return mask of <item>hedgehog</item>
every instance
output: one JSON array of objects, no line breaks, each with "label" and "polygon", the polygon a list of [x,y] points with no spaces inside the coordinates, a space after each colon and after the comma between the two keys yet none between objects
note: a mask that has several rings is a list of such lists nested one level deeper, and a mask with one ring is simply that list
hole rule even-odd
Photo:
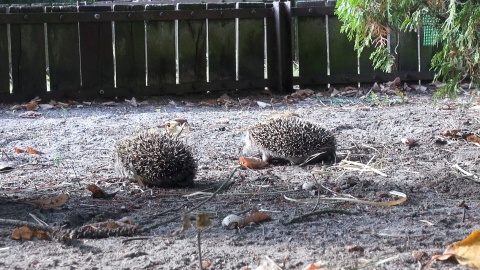
[{"label": "hedgehog", "polygon": [[263,161],[267,162],[273,158],[288,160],[292,164],[299,164],[310,163],[335,158],[336,145],[336,141],[333,135],[323,128],[315,124],[295,118],[278,118],[266,122],[254,125],[247,130],[245,140],[245,146],[242,152],[246,153],[252,150],[256,150],[261,153]]},{"label": "hedgehog", "polygon": [[115,145],[115,160],[114,167],[116,172],[123,178],[128,178],[133,179],[142,184],[167,187],[169,186],[192,187],[194,184],[194,178],[196,174],[197,166],[190,148],[186,145],[176,136],[156,130],[145,130],[119,140]]}]

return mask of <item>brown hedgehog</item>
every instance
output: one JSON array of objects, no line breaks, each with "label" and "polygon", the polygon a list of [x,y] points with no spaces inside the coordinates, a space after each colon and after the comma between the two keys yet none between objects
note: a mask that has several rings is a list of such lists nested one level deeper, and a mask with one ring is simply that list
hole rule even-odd
[{"label": "brown hedgehog", "polygon": [[278,118],[262,123],[253,126],[248,129],[245,139],[245,146],[243,152],[245,153],[251,150],[256,150],[260,152],[264,161],[268,161],[272,158],[278,158],[288,160],[293,164],[310,163],[335,157],[336,145],[336,141],[333,135],[323,128],[312,123],[295,118]]},{"label": "brown hedgehog", "polygon": [[131,136],[121,139],[115,145],[115,170],[122,178],[131,178],[144,184],[158,186],[171,186],[190,187],[194,185],[194,178],[196,174],[197,166],[189,147],[176,137],[160,131],[145,130]]}]

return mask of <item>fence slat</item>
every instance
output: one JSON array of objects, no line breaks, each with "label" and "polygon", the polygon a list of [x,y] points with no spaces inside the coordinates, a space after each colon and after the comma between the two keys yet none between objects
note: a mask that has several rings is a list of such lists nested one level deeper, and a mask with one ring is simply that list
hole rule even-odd
[{"label": "fence slat", "polygon": [[423,28],[420,32],[420,39],[421,43],[420,52],[420,63],[421,67],[420,70],[423,71],[430,71],[431,67],[431,61],[432,57],[441,49],[437,46],[425,46],[423,43],[424,37],[424,33]]},{"label": "fence slat", "polygon": [[[208,37],[209,55],[208,53],[209,61],[209,77],[210,81],[235,79],[236,74],[235,55],[235,19],[226,19],[224,20],[209,20],[208,25]],[[207,4],[207,9],[235,9],[235,3],[226,3],[224,4]]]},{"label": "fence slat", "polygon": [[330,73],[331,75],[340,74],[358,74],[358,69],[357,54],[354,48],[354,43],[350,41],[345,33],[340,33],[340,29],[342,24],[337,17],[333,16],[329,16],[329,47]]},{"label": "fence slat", "polygon": [[[239,30],[238,37],[239,35],[238,46],[238,75],[239,79],[264,78],[265,67],[264,26],[264,19],[239,19]],[[239,8],[265,8],[265,3],[239,3]]]},{"label": "fence slat", "polygon": [[[11,25],[11,46],[12,68],[13,92],[23,99],[33,98],[41,95],[46,92],[46,70],[45,49],[44,24],[23,24],[21,25]],[[43,12],[43,7],[39,6],[17,6],[9,8],[11,13],[34,13]]]},{"label": "fence slat", "polygon": [[[50,88],[53,93],[62,93],[67,94],[80,89],[80,61],[79,46],[78,23],[66,23],[64,24],[48,24],[47,27],[48,47],[50,82]],[[61,7],[57,6],[47,7],[47,12],[76,12],[77,8],[76,6],[65,6]]]},{"label": "fence slat", "polygon": [[[0,25],[0,97],[3,95],[9,95],[10,91],[9,82],[10,81],[9,74],[10,70],[9,69],[9,63],[8,46],[7,25]],[[5,6],[0,6],[0,13],[6,13],[7,9]],[[1,97],[0,100],[1,102]]]},{"label": "fence slat", "polygon": [[[116,87],[127,87],[144,86],[146,78],[145,49],[145,27],[144,22],[115,22],[115,50],[116,62]],[[144,5],[114,5],[114,11],[140,11],[144,10]]]},{"label": "fence slat", "polygon": [[[179,77],[180,83],[197,81],[201,82],[206,81],[206,20],[178,20],[178,33]],[[205,4],[178,4],[178,10],[191,10],[193,19],[195,10],[207,9]]]},{"label": "fence slat", "polygon": [[[327,41],[325,16],[319,17],[298,17],[298,27],[299,75],[300,77],[305,76],[312,76],[327,75]],[[325,2],[297,2],[297,7],[306,7],[314,5],[317,6],[324,6]],[[312,85],[316,82],[312,81]]]},{"label": "fence slat", "polygon": [[[176,82],[175,45],[175,21],[146,21],[147,41],[147,54],[148,76],[148,85],[156,86],[164,84],[173,84]],[[174,5],[148,5],[144,8],[147,10],[158,10],[158,15],[168,13],[168,11],[174,10]]]},{"label": "fence slat", "polygon": [[[81,75],[82,73],[82,88],[87,89],[95,89],[100,90],[99,94],[103,94],[102,89],[112,89],[114,84],[113,57],[112,34],[112,26],[111,22],[99,22],[97,23],[79,23],[80,35]],[[111,6],[79,6],[79,11],[95,12],[96,11],[111,11]]]},{"label": "fence slat", "polygon": [[416,32],[401,32],[397,37],[398,45],[397,42],[392,42],[393,52],[397,51],[397,55],[398,71],[418,71],[418,41]]}]

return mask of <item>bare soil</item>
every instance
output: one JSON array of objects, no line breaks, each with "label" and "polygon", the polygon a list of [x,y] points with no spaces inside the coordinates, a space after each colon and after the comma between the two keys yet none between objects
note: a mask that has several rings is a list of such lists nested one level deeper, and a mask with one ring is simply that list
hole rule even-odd
[{"label": "bare soil", "polygon": [[[446,138],[446,144],[435,143],[443,130],[463,129],[474,134],[480,132],[480,118],[469,92],[464,92],[455,101],[443,100],[434,101],[429,94],[408,93],[405,100],[392,96],[382,101],[353,98],[310,97],[293,104],[276,104],[262,108],[258,106],[186,106],[181,101],[199,101],[188,97],[174,97],[175,104],[166,98],[153,100],[136,108],[122,102],[111,108],[97,103],[79,108],[39,110],[42,115],[31,119],[18,117],[22,110],[14,111],[9,103],[0,108],[0,161],[15,169],[0,171],[0,218],[35,222],[29,214],[34,215],[50,225],[70,229],[97,222],[127,218],[142,228],[151,228],[134,237],[112,237],[100,239],[81,239],[65,242],[40,240],[18,241],[10,239],[14,226],[0,225],[0,269],[198,269],[197,233],[194,228],[174,237],[171,233],[183,226],[180,220],[166,222],[199,204],[206,197],[186,196],[198,191],[213,192],[225,181],[239,165],[245,127],[284,113],[297,114],[303,119],[321,124],[335,133],[338,143],[337,163],[300,166],[278,163],[256,170],[241,168],[234,173],[229,186],[194,212],[211,214],[212,226],[201,234],[202,258],[207,269],[269,269],[304,269],[312,263],[322,261],[324,269],[421,269],[432,255],[441,253],[451,243],[462,239],[480,227],[480,183],[473,177],[465,177],[454,165],[479,176],[480,145],[461,139]],[[192,127],[188,140],[198,163],[196,187],[188,189],[142,188],[135,183],[122,181],[113,173],[112,150],[115,141],[140,129],[154,127],[174,118],[186,118]],[[228,230],[221,225],[222,219],[229,214],[244,215],[254,207],[271,215],[272,221],[249,225],[238,230]],[[383,207],[349,202],[321,200],[326,197],[337,197],[343,194],[370,201],[391,201],[399,198],[388,193],[393,190],[405,193],[409,200],[397,206]],[[56,196],[63,193],[69,194],[69,201],[61,207],[47,210],[37,208],[26,202]],[[86,188],[87,184],[95,184],[108,192],[119,192],[112,200],[94,199]],[[339,163],[343,160],[358,162],[379,170],[384,176],[369,170],[359,171],[349,170]],[[299,216],[332,208],[335,212],[312,216],[289,225],[281,224]],[[452,262],[434,262],[430,269],[467,269]],[[24,149],[28,146],[46,153],[42,155],[16,154],[13,147]],[[402,142],[403,137],[417,140],[417,145],[411,148]],[[251,100],[271,101],[269,96],[250,96]],[[301,188],[308,184],[315,186],[314,191]]]}]

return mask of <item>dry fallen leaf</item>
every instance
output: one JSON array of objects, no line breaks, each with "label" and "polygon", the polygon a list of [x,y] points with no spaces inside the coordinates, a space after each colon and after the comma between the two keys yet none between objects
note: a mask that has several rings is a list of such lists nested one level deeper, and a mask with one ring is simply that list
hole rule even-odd
[{"label": "dry fallen leaf", "polygon": [[474,230],[468,237],[461,241],[453,243],[447,247],[443,254],[433,256],[431,260],[433,261],[440,260],[440,261],[447,260],[453,257],[462,265],[465,265],[472,268],[480,268],[480,230]]},{"label": "dry fallen leaf", "polygon": [[35,110],[39,108],[38,103],[36,102],[31,102],[26,104],[26,109],[29,110]]},{"label": "dry fallen leaf", "polygon": [[49,233],[45,231],[41,230],[34,230],[26,226],[23,226],[12,231],[12,239],[15,240],[30,240],[34,237],[44,240],[50,240],[51,238]]},{"label": "dry fallen leaf", "polygon": [[272,219],[272,217],[268,214],[267,213],[258,211],[258,209],[254,208],[253,208],[249,216],[245,217],[243,221],[243,224],[248,225],[246,224],[255,223],[260,223],[266,221],[268,221]]},{"label": "dry fallen leaf", "polygon": [[21,113],[18,116],[21,118],[34,118],[38,116],[42,116],[42,113],[37,112],[33,111],[29,111]]},{"label": "dry fallen leaf", "polygon": [[217,100],[215,99],[207,99],[209,100],[204,100],[199,102],[198,105],[199,106],[216,106],[217,104]]},{"label": "dry fallen leaf", "polygon": [[240,157],[239,160],[241,165],[248,168],[252,169],[256,169],[265,167],[268,163],[258,158],[250,157]]},{"label": "dry fallen leaf", "polygon": [[54,107],[53,105],[49,104],[39,104],[39,107],[44,110],[53,109]]},{"label": "dry fallen leaf", "polygon": [[12,239],[15,240],[29,240],[33,237],[34,233],[33,230],[26,226],[24,226],[13,230],[12,235]]},{"label": "dry fallen leaf", "polygon": [[118,105],[113,101],[108,101],[110,102],[105,102],[101,104],[105,106],[110,106],[110,107]]},{"label": "dry fallen leaf", "polygon": [[204,228],[212,225],[212,223],[210,219],[210,214],[208,213],[200,213],[195,216],[196,220],[196,227],[201,229],[205,229]]},{"label": "dry fallen leaf", "polygon": [[135,98],[133,96],[131,100],[125,99],[125,103],[126,102],[132,106],[135,107],[139,106],[138,105],[138,104]]},{"label": "dry fallen leaf", "polygon": [[326,264],[324,262],[320,261],[313,263],[304,268],[303,270],[308,270],[323,269],[327,269],[325,268]]},{"label": "dry fallen leaf", "polygon": [[445,130],[440,133],[443,136],[447,137],[458,138],[462,137],[461,132],[462,134],[462,130],[458,129],[452,129],[450,130]]},{"label": "dry fallen leaf", "polygon": [[400,140],[410,148],[417,146],[418,146],[418,144],[416,140],[412,138],[403,138]]},{"label": "dry fallen leaf", "polygon": [[44,154],[44,153],[34,149],[27,146],[26,151],[27,153],[32,154]]},{"label": "dry fallen leaf", "polygon": [[469,136],[468,137],[467,135],[466,140],[470,142],[474,142],[480,144],[480,138],[476,136],[472,135]]},{"label": "dry fallen leaf", "polygon": [[87,191],[88,189],[91,193],[92,191],[92,196],[93,198],[110,199],[116,196],[116,192],[112,193],[108,193],[104,192],[101,188],[93,184],[89,184],[87,187]]},{"label": "dry fallen leaf", "polygon": [[21,149],[20,149],[16,147],[14,147],[15,152],[18,153],[23,153],[26,151]]},{"label": "dry fallen leaf", "polygon": [[40,208],[46,209],[50,209],[59,207],[63,205],[68,201],[69,197],[67,194],[62,194],[55,197],[51,198],[30,201],[30,203]]},{"label": "dry fallen leaf", "polygon": [[178,229],[171,234],[171,236],[176,236],[184,233],[184,232],[192,227],[191,223],[190,218],[191,215],[188,213],[182,215],[182,227]]}]

